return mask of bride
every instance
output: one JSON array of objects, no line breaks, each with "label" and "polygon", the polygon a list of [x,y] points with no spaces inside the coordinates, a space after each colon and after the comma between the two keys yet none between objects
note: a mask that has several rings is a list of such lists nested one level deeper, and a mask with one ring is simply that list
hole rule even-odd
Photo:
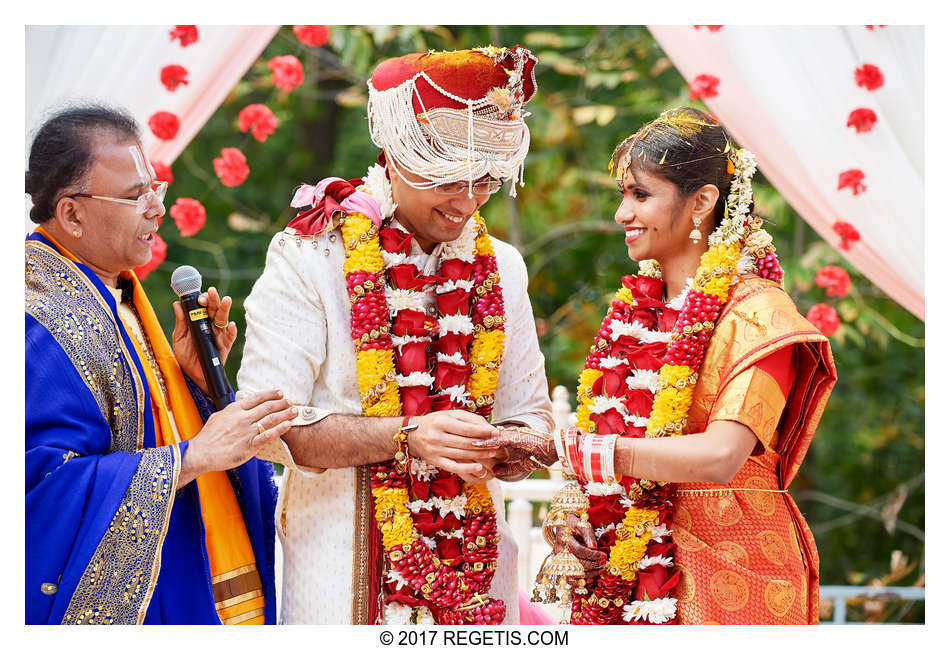
[{"label": "bride", "polygon": [[782,273],[770,237],[752,213],[751,179],[756,169],[752,153],[735,147],[723,127],[707,113],[683,107],[665,112],[617,146],[609,167],[621,194],[614,220],[623,227],[628,256],[639,263],[638,275],[624,276],[579,376],[577,425],[547,440],[528,431],[503,431],[486,445],[508,448],[512,460],[495,472],[521,474],[535,462],[547,465],[559,461],[583,488],[588,506],[546,526],[558,544],[578,558],[585,574],[573,589],[572,624],[676,623],[795,624],[818,623],[818,558],[814,538],[787,490],[804,457],[836,378],[829,343],[798,311],[781,286]]}]

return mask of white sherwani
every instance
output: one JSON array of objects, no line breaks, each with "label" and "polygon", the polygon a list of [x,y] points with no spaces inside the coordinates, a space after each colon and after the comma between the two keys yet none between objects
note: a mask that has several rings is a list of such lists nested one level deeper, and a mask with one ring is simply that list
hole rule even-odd
[{"label": "white sherwani", "polygon": [[[251,391],[279,388],[292,403],[313,406],[313,420],[333,413],[358,415],[362,412],[355,367],[356,357],[350,334],[350,306],[343,272],[344,246],[338,229],[315,236],[297,236],[283,232],[274,236],[268,250],[265,269],[246,301],[246,341],[238,379],[240,389]],[[274,441],[259,456],[286,466],[276,513],[277,529],[284,555],[281,624],[350,624],[366,612],[366,527],[372,517],[372,499],[356,468],[316,470],[296,465],[284,441]],[[493,411],[494,422],[518,421],[538,430],[551,431],[553,421],[544,368],[527,291],[527,270],[517,249],[492,237],[502,287],[506,318],[506,342]],[[518,624],[517,546],[502,515],[505,510],[497,479],[488,482],[498,516],[499,544],[498,566],[489,595],[507,603],[506,624]],[[436,272],[441,244],[428,257],[424,274]],[[430,286],[426,300],[429,313],[435,315],[435,290]],[[413,239],[411,255],[425,255]]]}]

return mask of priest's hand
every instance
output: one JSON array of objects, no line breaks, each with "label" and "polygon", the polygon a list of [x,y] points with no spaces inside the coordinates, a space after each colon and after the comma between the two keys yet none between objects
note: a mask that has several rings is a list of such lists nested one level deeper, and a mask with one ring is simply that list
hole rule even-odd
[{"label": "priest's hand", "polygon": [[458,475],[466,482],[483,483],[493,477],[492,470],[503,453],[495,449],[478,448],[473,442],[491,438],[495,428],[479,415],[462,410],[446,410],[419,416],[412,421],[420,426],[408,434],[408,444],[410,456],[420,458],[430,464]]},{"label": "priest's hand", "polygon": [[[232,301],[230,296],[220,297],[215,287],[210,287],[206,293],[202,293],[198,299],[199,304],[207,308],[209,320],[222,365],[224,364],[237,337],[237,325],[228,319]],[[211,395],[201,368],[200,360],[180,302],[176,300],[173,304],[175,316],[175,327],[172,333],[172,347],[176,358],[183,372],[207,395]]]},{"label": "priest's hand", "polygon": [[503,426],[498,428],[491,439],[484,441],[474,441],[474,446],[486,449],[494,449],[504,453],[493,471],[495,477],[508,481],[521,480],[535,470],[552,464],[558,460],[552,435],[521,426]]},{"label": "priest's hand", "polygon": [[201,430],[190,441],[182,459],[182,466],[179,478],[179,488],[203,473],[230,469],[246,462],[255,455],[264,444],[283,435],[290,429],[290,422],[297,414],[297,409],[276,390],[254,393],[241,397],[223,409],[211,415]]}]

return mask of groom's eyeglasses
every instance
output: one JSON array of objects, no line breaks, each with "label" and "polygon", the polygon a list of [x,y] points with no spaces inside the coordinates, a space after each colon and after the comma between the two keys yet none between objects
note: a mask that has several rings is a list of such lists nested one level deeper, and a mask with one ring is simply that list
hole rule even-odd
[{"label": "groom's eyeglasses", "polygon": [[[499,191],[502,185],[502,181],[493,179],[477,181],[471,185],[471,190],[473,195],[482,196],[490,195]],[[469,183],[461,180],[460,182],[448,183],[435,186],[434,190],[437,194],[444,195],[457,195],[469,191]]]}]

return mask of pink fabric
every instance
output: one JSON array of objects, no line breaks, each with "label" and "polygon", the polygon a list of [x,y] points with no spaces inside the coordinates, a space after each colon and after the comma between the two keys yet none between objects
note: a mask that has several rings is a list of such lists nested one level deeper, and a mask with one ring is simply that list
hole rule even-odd
[{"label": "pink fabric", "polygon": [[555,620],[548,615],[545,611],[533,603],[531,603],[527,594],[524,590],[519,588],[519,597],[520,625],[552,625],[556,624]]},{"label": "pink fabric", "polygon": [[[748,27],[728,25],[716,32],[685,26],[650,26],[649,30],[688,82],[703,73],[719,77],[718,96],[703,100],[739,143],[756,155],[760,170],[816,232],[837,248],[839,238],[832,229],[836,220],[852,223],[862,236],[850,251],[837,250],[886,294],[918,317],[924,319],[922,131],[922,34],[909,27],[892,26],[871,32],[863,27]],[[880,65],[885,75],[885,85],[872,93],[854,84],[853,69],[866,61]],[[881,120],[870,132],[858,134],[845,125],[850,109],[871,106]],[[868,190],[860,195],[837,190],[837,173],[852,167],[866,171]]]}]

